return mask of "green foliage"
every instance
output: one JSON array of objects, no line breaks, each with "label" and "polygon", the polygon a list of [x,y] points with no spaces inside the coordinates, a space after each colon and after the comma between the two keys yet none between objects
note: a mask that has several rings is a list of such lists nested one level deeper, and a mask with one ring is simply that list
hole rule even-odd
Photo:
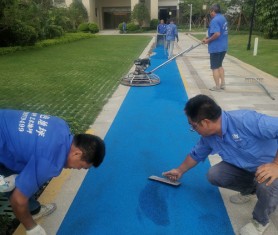
[{"label": "green foliage", "polygon": [[256,14],[258,19],[260,28],[263,33],[265,38],[274,39],[278,39],[278,1],[276,0],[258,0],[257,3],[257,10]]},{"label": "green foliage", "polygon": [[131,22],[127,24],[127,30],[128,32],[132,32],[136,31],[140,29],[140,26],[134,23],[135,22]]},{"label": "green foliage", "polygon": [[[249,36],[249,32],[229,31],[229,39],[228,54],[233,56],[257,68],[274,76],[274,77],[278,77],[278,45],[277,40],[269,39],[265,39],[259,35],[253,34],[251,42],[251,50],[246,50]],[[253,57],[253,46],[255,37],[259,37],[258,51],[258,55]],[[196,37],[200,40],[204,38],[204,34],[197,34],[193,36]]]},{"label": "green foliage", "polygon": [[[103,106],[118,86],[122,76],[127,73],[133,62],[147,45],[152,38],[148,36],[131,36],[127,37],[95,35],[88,33],[76,33],[85,37],[91,38],[69,44],[61,44],[51,47],[41,48],[34,50],[26,50],[20,53],[16,53],[5,55],[0,57],[0,70],[2,75],[0,81],[0,108],[8,108],[26,110],[54,115],[61,117],[68,121],[74,133],[81,133],[87,130],[94,121],[102,109]],[[48,40],[57,42],[65,37]],[[74,38],[76,34],[71,34]],[[121,61],[119,58],[125,58]]]},{"label": "green foliage", "polygon": [[37,39],[37,34],[35,30],[32,26],[28,25],[25,24],[20,22],[21,23],[15,24],[13,28],[14,34],[17,40],[17,45],[25,46],[26,45],[34,45]]},{"label": "green foliage", "polygon": [[[87,22],[88,17],[86,9],[80,0],[74,0],[69,8],[57,8],[53,7],[53,0],[4,0],[0,2],[0,47],[6,46],[17,45],[21,46],[26,45],[33,45],[36,41],[62,36],[64,32],[68,32],[76,30],[76,26],[83,22]],[[97,31],[95,27],[92,31]]]},{"label": "green foliage", "polygon": [[118,29],[121,31],[119,32],[123,32],[123,23],[121,23],[118,25]]},{"label": "green foliage", "polygon": [[69,31],[73,28],[72,27],[69,15],[69,10],[66,8],[52,8],[49,12],[49,24],[61,26],[65,32]]},{"label": "green foliage", "polygon": [[77,0],[73,0],[73,1],[70,5],[69,10],[69,14],[73,29],[76,29],[80,23],[81,24],[83,22],[87,22],[88,20],[88,14],[86,9],[82,2],[83,1]]},{"label": "green foliage", "polygon": [[99,29],[97,24],[95,23],[81,23],[78,27],[78,31],[85,32],[89,32],[94,34],[100,31],[99,30]]},{"label": "green foliage", "polygon": [[49,40],[50,39],[58,37],[61,37],[64,33],[64,31],[62,27],[57,25],[49,25],[47,28],[46,36]]},{"label": "green foliage", "polygon": [[3,55],[14,53],[17,51],[21,51],[33,49],[37,49],[45,47],[47,47],[60,44],[66,44],[70,42],[78,41],[84,39],[95,37],[95,36],[91,34],[75,33],[68,33],[66,34],[60,38],[53,39],[49,39],[37,42],[34,46],[23,47],[19,46],[11,47],[0,47],[0,56]]},{"label": "green foliage", "polygon": [[97,24],[95,23],[88,23],[88,27],[90,32],[94,34],[99,32],[99,29]]},{"label": "green foliage", "polygon": [[150,29],[156,30],[159,23],[159,20],[157,19],[152,19],[150,22]]},{"label": "green foliage", "polygon": [[0,46],[4,47],[7,46],[11,46],[18,45],[23,46],[30,45],[34,45],[36,41],[38,36],[35,30],[32,26],[24,24],[25,23],[19,22],[15,22],[13,25],[4,27],[0,32]]},{"label": "green foliage", "polygon": [[78,31],[85,32],[89,32],[89,27],[88,23],[81,23],[80,25],[79,23],[78,30]]},{"label": "green foliage", "polygon": [[150,18],[150,14],[148,9],[145,5],[144,3],[139,3],[135,5],[133,10],[132,13],[132,19],[137,21],[138,22],[140,27],[142,27],[144,23],[148,22]]}]

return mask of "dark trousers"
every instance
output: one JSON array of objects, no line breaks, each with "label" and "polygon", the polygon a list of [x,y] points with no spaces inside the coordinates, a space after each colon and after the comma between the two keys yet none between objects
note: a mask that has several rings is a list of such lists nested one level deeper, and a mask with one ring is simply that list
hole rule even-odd
[{"label": "dark trousers", "polygon": [[253,218],[265,226],[269,221],[270,214],[274,212],[278,204],[278,179],[275,180],[270,186],[266,186],[266,182],[259,184],[255,179],[255,174],[244,170],[228,163],[223,161],[211,167],[209,171],[207,176],[210,183],[216,186],[233,190],[240,192],[243,195],[254,194],[256,193],[258,200],[253,211]]}]

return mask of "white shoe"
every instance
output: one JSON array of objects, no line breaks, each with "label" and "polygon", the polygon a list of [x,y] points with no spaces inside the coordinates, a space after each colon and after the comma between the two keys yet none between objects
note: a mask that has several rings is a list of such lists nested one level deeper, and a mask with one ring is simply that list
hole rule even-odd
[{"label": "white shoe", "polygon": [[269,225],[269,223],[264,226],[257,221],[253,219],[252,218],[251,222],[246,225],[240,229],[239,234],[242,235],[262,235],[268,227]]},{"label": "white shoe", "polygon": [[221,88],[219,87],[215,86],[209,89],[211,91],[215,91],[220,92],[221,90]]},{"label": "white shoe", "polygon": [[50,204],[42,205],[41,204],[41,208],[40,210],[37,214],[33,215],[32,216],[34,220],[37,220],[52,213],[56,210],[56,204],[54,203],[48,203]]},{"label": "white shoe", "polygon": [[246,195],[242,195],[241,193],[237,193],[237,194],[231,196],[230,198],[230,202],[231,202],[235,204],[244,204],[248,202],[253,198],[256,196],[252,194]]},{"label": "white shoe", "polygon": [[220,87],[220,89],[225,90],[226,89],[226,85],[225,84],[221,84]]},{"label": "white shoe", "polygon": [[12,191],[15,187],[15,179],[17,176],[17,174],[13,174],[15,175],[11,175],[7,177],[5,177],[1,175],[0,176],[0,192],[2,192],[3,193]]}]

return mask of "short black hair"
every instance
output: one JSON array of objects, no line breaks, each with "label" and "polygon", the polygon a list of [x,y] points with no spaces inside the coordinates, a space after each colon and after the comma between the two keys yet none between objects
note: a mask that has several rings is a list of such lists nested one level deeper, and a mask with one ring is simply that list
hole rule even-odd
[{"label": "short black hair", "polygon": [[215,3],[217,4],[213,4],[210,8],[210,11],[214,11],[216,13],[221,13],[221,9],[219,4]]},{"label": "short black hair", "polygon": [[89,164],[93,164],[94,167],[98,167],[102,162],[104,158],[105,154],[105,144],[103,140],[99,137],[94,135],[88,134],[79,134],[75,135],[72,143],[82,151],[82,160],[83,160]]},{"label": "short black hair", "polygon": [[184,109],[186,114],[192,121],[197,122],[204,119],[208,119],[212,121],[216,121],[221,115],[222,111],[221,109],[214,100],[209,97],[205,95],[198,95],[188,100],[186,104]]}]

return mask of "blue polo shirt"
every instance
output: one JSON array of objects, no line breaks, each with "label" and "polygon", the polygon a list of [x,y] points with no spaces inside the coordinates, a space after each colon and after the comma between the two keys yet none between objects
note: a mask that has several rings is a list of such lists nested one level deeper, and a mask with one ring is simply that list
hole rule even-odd
[{"label": "blue polo shirt", "polygon": [[222,111],[221,121],[222,119],[222,136],[214,135],[206,137],[202,137],[189,154],[197,162],[205,160],[209,154],[219,154],[224,161],[251,172],[255,172],[258,167],[263,164],[273,162],[278,148],[278,118],[269,116],[248,110],[239,110],[235,111],[227,111],[229,112]]},{"label": "blue polo shirt", "polygon": [[160,34],[165,34],[166,33],[166,29],[167,25],[165,24],[159,24],[157,27],[157,32]]},{"label": "blue polo shirt", "polygon": [[29,197],[36,193],[43,184],[52,178],[59,175],[65,165],[72,141],[73,137],[67,124],[65,121],[57,117],[35,113],[13,110],[0,110],[0,164],[3,164],[7,168],[19,174],[16,180],[16,187],[27,197]]},{"label": "blue polo shirt", "polygon": [[177,26],[173,23],[171,23],[167,25],[166,30],[166,40],[169,41],[175,41],[175,38],[179,39],[178,38],[178,33]]},{"label": "blue polo shirt", "polygon": [[227,21],[223,15],[219,13],[215,15],[211,21],[208,30],[208,36],[210,37],[215,33],[219,32],[220,34],[220,36],[216,39],[212,41],[208,44],[208,49],[209,53],[215,53],[227,51],[228,47],[228,28]]}]

